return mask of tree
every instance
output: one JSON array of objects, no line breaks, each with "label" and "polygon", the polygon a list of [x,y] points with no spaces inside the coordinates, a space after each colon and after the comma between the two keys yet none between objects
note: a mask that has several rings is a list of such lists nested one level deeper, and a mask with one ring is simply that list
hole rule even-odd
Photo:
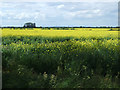
[{"label": "tree", "polygon": [[29,23],[25,23],[24,26],[26,28],[35,28],[36,27],[35,23],[27,22]]}]

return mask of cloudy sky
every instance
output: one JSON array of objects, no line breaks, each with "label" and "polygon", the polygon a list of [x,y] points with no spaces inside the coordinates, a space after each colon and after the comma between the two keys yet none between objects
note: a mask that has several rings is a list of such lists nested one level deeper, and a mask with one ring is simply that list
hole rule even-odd
[{"label": "cloudy sky", "polygon": [[2,17],[2,26],[22,26],[27,22],[34,22],[38,25],[36,26],[117,26],[118,24],[118,2],[3,2],[1,3],[0,4],[0,17]]}]

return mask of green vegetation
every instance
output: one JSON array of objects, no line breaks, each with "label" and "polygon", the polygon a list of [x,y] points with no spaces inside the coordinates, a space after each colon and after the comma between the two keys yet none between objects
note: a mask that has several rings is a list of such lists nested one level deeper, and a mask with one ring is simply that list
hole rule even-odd
[{"label": "green vegetation", "polygon": [[71,37],[54,37],[32,36],[3,36],[2,39],[2,52],[3,78],[3,88],[120,88],[120,58],[119,60],[120,52],[120,47],[118,42],[120,38],[114,37],[113,37],[106,35],[108,36],[100,37],[81,37],[77,38]]}]

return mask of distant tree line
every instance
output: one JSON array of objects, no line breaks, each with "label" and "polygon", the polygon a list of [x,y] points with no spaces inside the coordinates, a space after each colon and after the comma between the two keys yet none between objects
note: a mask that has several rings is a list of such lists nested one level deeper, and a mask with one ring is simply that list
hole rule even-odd
[{"label": "distant tree line", "polygon": [[61,29],[66,28],[120,28],[120,26],[113,27],[109,26],[101,26],[97,27],[99,26],[93,27],[81,26],[69,27],[64,26],[60,27],[62,26],[58,27],[59,26],[55,27],[57,26],[52,27],[54,26],[50,27],[41,27],[43,26],[37,27],[24,27],[26,26],[20,27],[10,26],[6,26],[4,27],[0,27],[1,28],[63,28]]},{"label": "distant tree line", "polygon": [[9,27],[0,27],[1,29],[4,28],[17,29],[27,29],[40,28],[44,30],[46,29],[51,30],[51,29],[58,30],[74,30],[76,28],[120,28],[120,27],[108,27],[110,26],[106,27],[80,27],[82,26],[78,27],[40,27],[42,26],[38,27],[13,27],[7,26]]},{"label": "distant tree line", "polygon": [[29,23],[25,23],[23,27],[15,27],[13,26],[9,27],[11,26],[4,27],[0,27],[1,28],[9,28],[14,30],[17,29],[27,29],[40,28],[44,30],[52,30],[50,29],[57,30],[74,30],[76,28],[120,28],[120,27],[116,26],[118,27],[105,26],[101,26],[97,27],[99,26],[93,27],[82,26],[70,27],[63,27],[65,26],[61,27],[45,27],[39,26],[41,27],[36,27],[36,24],[35,23],[27,22]]}]

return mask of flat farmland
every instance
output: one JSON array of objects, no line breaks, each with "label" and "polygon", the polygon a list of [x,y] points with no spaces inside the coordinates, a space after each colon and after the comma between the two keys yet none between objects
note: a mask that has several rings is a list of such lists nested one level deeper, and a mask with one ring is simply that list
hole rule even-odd
[{"label": "flat farmland", "polygon": [[119,42],[120,40],[119,35],[120,31],[116,28],[77,28],[71,29],[73,28],[67,28],[67,30],[50,28],[43,29],[41,28],[11,28],[3,28],[2,31],[2,53],[3,75],[3,87],[24,87],[22,88],[31,87],[36,88],[36,87],[40,88],[44,87],[53,88],[65,88],[69,87],[74,88],[109,88],[120,88],[120,78],[120,58],[119,60],[120,53],[119,55],[120,49]]},{"label": "flat farmland", "polygon": [[75,28],[75,30],[67,29],[69,30],[61,30],[63,29],[59,30],[54,30],[52,27],[50,30],[46,29],[46,30],[39,28],[35,28],[31,29],[27,28],[23,29],[13,29],[5,28],[7,29],[3,29],[2,32],[2,36],[36,36],[51,37],[73,37],[77,38],[86,37],[108,37],[106,36],[110,37],[108,36],[114,37],[118,37],[118,32],[119,32],[117,28],[113,28],[112,30],[109,28],[101,28],[103,29],[99,28]]}]

